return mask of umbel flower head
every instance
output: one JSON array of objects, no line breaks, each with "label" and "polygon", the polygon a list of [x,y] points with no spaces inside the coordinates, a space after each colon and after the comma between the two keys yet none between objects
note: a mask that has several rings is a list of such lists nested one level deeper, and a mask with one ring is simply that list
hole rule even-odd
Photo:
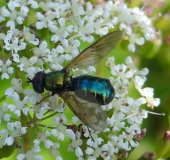
[{"label": "umbel flower head", "polygon": [[[12,153],[3,152],[7,147],[11,150],[17,152],[17,160],[29,159],[33,159],[40,160],[44,158],[42,154],[44,150],[49,155],[59,160],[63,159],[64,155],[61,150],[74,152],[76,157],[81,160],[86,159],[91,160],[101,157],[106,160],[112,159],[116,159],[124,152],[129,152],[135,147],[139,145],[137,137],[143,133],[141,126],[143,119],[147,117],[147,111],[141,108],[141,105],[146,104],[151,108],[159,105],[160,101],[158,98],[154,98],[154,92],[152,88],[143,88],[148,72],[147,68],[140,70],[133,64],[131,57],[127,57],[124,64],[115,64],[114,57],[109,57],[103,69],[107,66],[110,70],[110,81],[115,90],[115,97],[111,103],[101,106],[102,111],[107,114],[107,126],[101,133],[85,126],[74,114],[71,119],[66,113],[67,104],[57,93],[53,95],[47,90],[42,94],[36,93],[32,87],[26,82],[32,80],[37,72],[43,71],[44,74],[56,71],[61,71],[64,67],[67,64],[80,53],[79,51],[83,43],[89,43],[88,46],[94,41],[96,37],[101,37],[114,30],[121,30],[123,34],[122,40],[128,40],[127,50],[134,52],[137,45],[143,45],[146,40],[152,40],[156,35],[150,19],[146,16],[144,12],[138,8],[128,8],[127,5],[118,1],[109,1],[98,5],[83,1],[73,0],[50,0],[46,2],[30,0],[26,1],[18,0],[9,0],[8,3],[0,8],[0,14],[1,30],[0,37],[1,45],[0,68],[2,83],[7,79],[12,83],[6,85],[5,92],[1,94],[0,123],[1,121],[0,133],[1,137],[0,142],[0,158],[9,157]],[[85,69],[74,68],[70,71],[73,77],[84,74],[91,74],[96,71],[93,65]],[[129,87],[132,82],[139,93],[140,97],[134,98],[129,95]],[[70,140],[67,148],[61,147],[65,141],[67,136]],[[41,101],[46,95],[48,98]]]}]

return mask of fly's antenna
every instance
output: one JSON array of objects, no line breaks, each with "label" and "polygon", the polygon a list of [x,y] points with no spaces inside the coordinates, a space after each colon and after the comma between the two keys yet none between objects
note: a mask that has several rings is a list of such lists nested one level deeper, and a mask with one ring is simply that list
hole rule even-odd
[{"label": "fly's antenna", "polygon": [[32,83],[33,81],[28,77],[26,78],[28,79],[27,83]]}]

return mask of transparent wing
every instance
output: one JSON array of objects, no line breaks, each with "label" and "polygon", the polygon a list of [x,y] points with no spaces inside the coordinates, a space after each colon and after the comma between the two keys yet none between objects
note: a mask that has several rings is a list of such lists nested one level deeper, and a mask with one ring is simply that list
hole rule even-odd
[{"label": "transparent wing", "polygon": [[84,50],[77,56],[66,66],[65,65],[64,70],[68,70],[70,68],[85,68],[89,66],[93,65],[99,62],[100,61],[111,52],[121,38],[123,34],[121,31],[117,31],[110,33],[101,38],[97,41]]},{"label": "transparent wing", "polygon": [[[102,109],[99,103],[96,100],[96,103],[92,103],[81,99],[77,97],[74,93],[75,92],[69,92],[60,94],[60,97],[64,100],[67,105],[76,116],[86,125],[94,130],[98,131],[102,131],[107,127],[106,120],[106,114]],[[92,96],[95,98],[93,95]]]}]

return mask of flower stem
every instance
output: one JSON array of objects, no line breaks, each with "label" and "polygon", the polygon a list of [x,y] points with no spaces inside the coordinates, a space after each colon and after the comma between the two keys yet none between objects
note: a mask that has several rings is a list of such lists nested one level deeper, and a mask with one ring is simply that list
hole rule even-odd
[{"label": "flower stem", "polygon": [[[26,134],[22,134],[21,136],[22,142],[21,140],[23,147],[25,153],[29,150],[31,149],[31,141],[30,136],[31,134],[29,129],[28,128]],[[26,125],[24,121],[25,120],[28,118],[21,112],[21,120],[22,126],[26,126]]]}]

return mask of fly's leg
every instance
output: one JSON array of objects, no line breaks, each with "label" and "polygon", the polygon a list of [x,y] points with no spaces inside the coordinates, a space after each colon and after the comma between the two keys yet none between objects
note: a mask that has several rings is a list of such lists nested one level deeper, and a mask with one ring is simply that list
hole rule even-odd
[{"label": "fly's leg", "polygon": [[38,102],[37,101],[36,105],[40,104],[43,100],[51,96],[52,95],[48,95],[46,96]]},{"label": "fly's leg", "polygon": [[[36,105],[40,104],[43,100],[51,96],[53,96],[58,93],[54,90],[53,90],[51,95],[48,95],[46,96],[38,102],[37,101]],[[53,87],[53,82],[52,85]]]}]

